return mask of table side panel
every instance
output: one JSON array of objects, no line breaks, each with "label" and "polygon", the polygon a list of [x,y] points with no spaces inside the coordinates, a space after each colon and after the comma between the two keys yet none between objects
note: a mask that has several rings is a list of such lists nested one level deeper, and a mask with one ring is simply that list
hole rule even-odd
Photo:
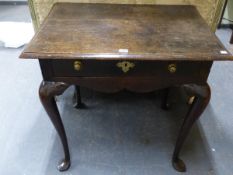
[{"label": "table side panel", "polygon": [[[212,65],[212,61],[204,62],[199,62],[179,61],[175,62],[169,61],[158,61],[154,62],[148,61],[133,61],[135,67],[131,69],[125,74],[120,68],[116,66],[117,62],[115,61],[106,62],[94,61],[96,60],[90,61],[90,60],[83,63],[83,67],[82,71],[76,71],[73,66],[75,60],[51,60],[46,62],[43,62],[43,66],[41,66],[42,72],[44,72],[43,76],[45,81],[53,81],[57,82],[59,81],[91,88],[101,91],[110,92],[114,92],[121,89],[129,89],[140,92],[149,91],[171,86],[177,85],[188,84],[193,83],[202,85],[206,83]],[[168,65],[175,64],[177,69],[175,73],[169,72]]]}]

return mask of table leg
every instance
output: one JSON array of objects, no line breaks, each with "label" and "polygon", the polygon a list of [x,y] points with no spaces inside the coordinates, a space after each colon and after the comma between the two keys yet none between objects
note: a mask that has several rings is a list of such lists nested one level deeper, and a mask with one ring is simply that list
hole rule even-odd
[{"label": "table leg", "polygon": [[162,99],[161,108],[164,110],[169,110],[171,106],[171,104],[169,100],[170,92],[171,92],[171,88],[167,88],[163,90],[163,95]]},{"label": "table leg", "polygon": [[66,134],[64,128],[58,109],[55,101],[54,96],[61,95],[69,86],[68,84],[60,82],[49,82],[43,81],[40,86],[39,90],[39,94],[41,102],[45,109],[57,132],[61,140],[63,147],[65,156],[63,160],[59,163],[58,167],[59,171],[63,171],[67,170],[70,166],[70,156],[69,151]]},{"label": "table leg", "polygon": [[233,44],[233,30],[232,28],[232,33],[230,41],[230,44]]},{"label": "table leg", "polygon": [[200,116],[205,109],[209,102],[211,94],[210,88],[208,84],[204,85],[206,86],[190,85],[185,85],[184,87],[185,91],[195,96],[194,102],[192,104],[185,118],[180,130],[177,140],[175,148],[172,159],[172,162],[173,166],[177,171],[184,172],[186,171],[186,168],[184,162],[179,158],[179,154],[185,140],[191,128],[195,122]]},{"label": "table leg", "polygon": [[83,102],[82,104],[81,96],[80,87],[76,85],[75,86],[75,91],[74,98],[74,102],[73,106],[78,109],[82,109],[86,108],[85,104]]}]

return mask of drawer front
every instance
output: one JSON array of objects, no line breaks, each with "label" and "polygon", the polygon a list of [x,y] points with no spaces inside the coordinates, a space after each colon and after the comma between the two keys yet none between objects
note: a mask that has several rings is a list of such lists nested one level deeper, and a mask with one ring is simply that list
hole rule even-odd
[{"label": "drawer front", "polygon": [[52,65],[53,73],[55,77],[76,77],[74,76],[83,77],[100,77],[123,76],[165,76],[174,77],[178,76],[187,77],[191,76],[207,78],[212,64],[212,62],[201,62],[193,61],[195,62],[187,61],[110,61],[90,60],[86,60],[82,61],[78,60],[53,60]]}]

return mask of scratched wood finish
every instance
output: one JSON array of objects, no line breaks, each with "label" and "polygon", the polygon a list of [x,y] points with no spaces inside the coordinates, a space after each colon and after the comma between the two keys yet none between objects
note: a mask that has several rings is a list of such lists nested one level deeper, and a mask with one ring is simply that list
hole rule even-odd
[{"label": "scratched wood finish", "polygon": [[195,5],[202,16],[211,28],[213,32],[214,30],[215,32],[224,4],[225,0],[172,0],[28,0],[29,5],[33,19],[34,26],[37,30],[38,29],[49,12],[54,4],[57,2],[63,2],[84,3],[100,3],[121,4],[148,4],[167,5]]},{"label": "scratched wood finish", "polygon": [[[57,3],[54,6],[39,31],[21,55],[22,58],[57,59],[87,59],[116,60],[123,59],[148,60],[189,60],[193,61],[200,60],[227,60],[232,58],[229,53],[221,54],[220,51],[225,49],[217,38],[210,30],[207,25],[194,6],[188,6],[150,5],[130,5],[108,4],[89,4],[67,3]],[[119,49],[128,49],[128,53],[119,53]]]}]

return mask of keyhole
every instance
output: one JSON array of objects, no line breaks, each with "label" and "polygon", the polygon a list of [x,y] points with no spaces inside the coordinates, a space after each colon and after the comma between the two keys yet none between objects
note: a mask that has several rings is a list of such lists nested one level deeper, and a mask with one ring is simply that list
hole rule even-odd
[{"label": "keyhole", "polygon": [[125,67],[127,67],[127,63],[125,63]]}]

